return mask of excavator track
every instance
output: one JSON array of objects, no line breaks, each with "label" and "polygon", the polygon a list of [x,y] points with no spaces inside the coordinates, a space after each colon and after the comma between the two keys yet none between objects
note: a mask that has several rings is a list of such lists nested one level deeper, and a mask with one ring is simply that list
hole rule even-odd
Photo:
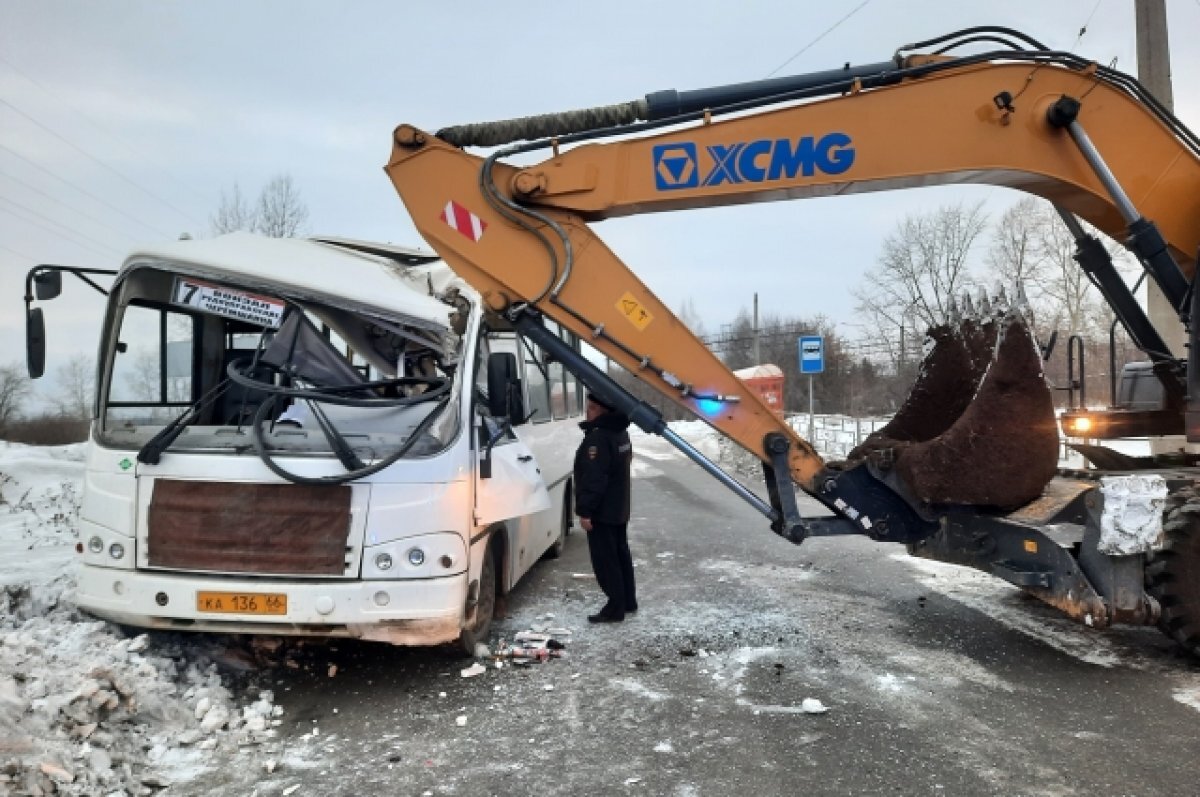
[{"label": "excavator track", "polygon": [[1164,546],[1156,552],[1146,568],[1147,591],[1161,604],[1160,629],[1194,656],[1200,657],[1200,486],[1192,486],[1174,492],[1168,496],[1164,517]]}]

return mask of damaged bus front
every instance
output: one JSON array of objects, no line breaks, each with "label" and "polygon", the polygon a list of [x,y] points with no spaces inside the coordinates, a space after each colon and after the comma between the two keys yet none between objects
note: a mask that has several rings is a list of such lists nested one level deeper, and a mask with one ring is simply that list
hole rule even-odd
[{"label": "damaged bus front", "polygon": [[[100,340],[96,396],[80,522],[77,603],[95,615],[133,626],[182,630],[349,636],[415,646],[457,641],[469,650],[486,635],[496,603],[542,555],[559,552],[570,527],[570,452],[583,397],[570,375],[484,310],[477,297],[431,254],[401,248],[336,240],[269,239],[240,233],[205,241],[182,241],[133,253],[113,279]],[[42,308],[30,308],[30,372],[42,370],[45,334]],[[54,298],[61,284],[60,267],[38,266],[30,275],[39,299]]]}]

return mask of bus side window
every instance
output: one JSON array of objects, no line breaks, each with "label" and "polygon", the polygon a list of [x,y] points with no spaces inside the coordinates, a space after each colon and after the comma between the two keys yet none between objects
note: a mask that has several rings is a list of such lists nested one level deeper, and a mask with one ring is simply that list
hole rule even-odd
[{"label": "bus side window", "polygon": [[542,350],[530,341],[521,339],[521,356],[524,362],[524,370],[527,396],[526,413],[531,414],[530,421],[536,423],[551,420],[549,385],[541,361],[543,357]]},{"label": "bus side window", "polygon": [[[563,392],[566,417],[577,417],[583,414],[583,389],[576,376],[569,371],[563,371],[564,383]],[[577,352],[581,351],[578,337],[566,329],[562,329],[560,334],[563,340]]]}]

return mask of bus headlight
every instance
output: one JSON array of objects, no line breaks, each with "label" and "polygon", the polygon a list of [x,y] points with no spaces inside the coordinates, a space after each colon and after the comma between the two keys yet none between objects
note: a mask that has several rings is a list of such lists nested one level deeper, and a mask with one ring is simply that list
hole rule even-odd
[{"label": "bus headlight", "polygon": [[96,553],[98,554],[102,552],[104,548],[103,540],[98,536],[92,536],[88,542],[88,548],[92,553]]},{"label": "bus headlight", "polygon": [[[464,538],[456,532],[432,532],[389,541],[375,546],[366,546],[360,561],[363,579],[379,579],[388,581],[449,576],[463,571],[467,553]],[[134,557],[132,553],[126,559],[132,564]],[[397,597],[394,593],[391,597],[394,605]]]},{"label": "bus headlight", "polygon": [[112,543],[109,548],[109,555],[114,559],[118,560],[123,558],[125,551],[124,546],[120,543]]}]

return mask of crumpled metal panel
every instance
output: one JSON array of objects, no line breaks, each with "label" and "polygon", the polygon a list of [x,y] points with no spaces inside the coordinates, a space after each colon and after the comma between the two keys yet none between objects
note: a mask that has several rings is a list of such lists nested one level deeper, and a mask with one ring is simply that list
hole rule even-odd
[{"label": "crumpled metal panel", "polygon": [[151,567],[200,571],[281,575],[342,575],[346,568],[346,547],[351,521],[351,487],[343,485],[271,485],[156,479],[148,512],[148,560]]}]

